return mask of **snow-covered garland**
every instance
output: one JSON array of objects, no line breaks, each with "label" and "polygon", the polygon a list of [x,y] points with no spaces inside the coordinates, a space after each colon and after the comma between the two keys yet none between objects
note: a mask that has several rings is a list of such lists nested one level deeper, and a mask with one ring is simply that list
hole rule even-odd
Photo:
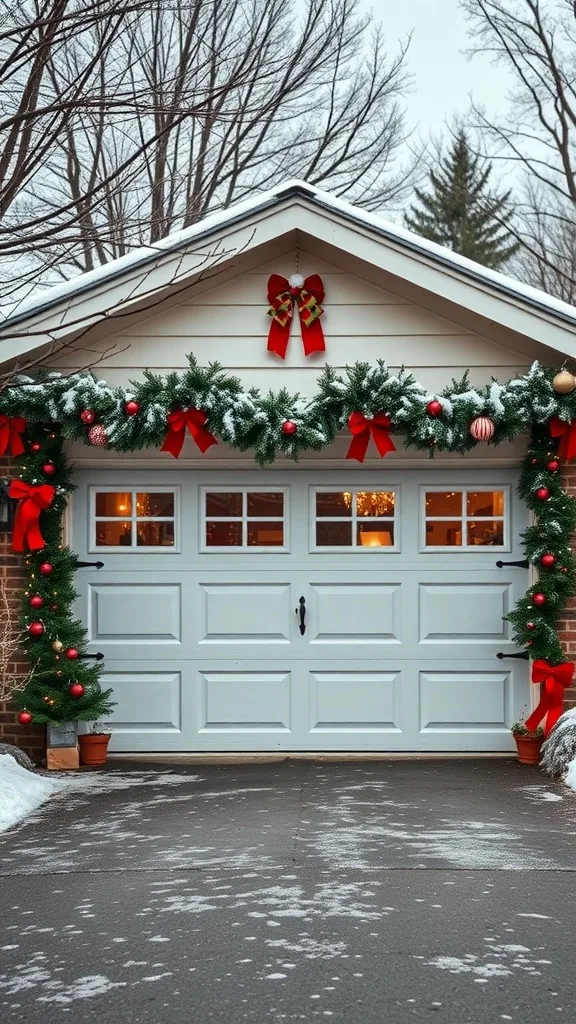
[{"label": "snow-covered garland", "polygon": [[238,378],[228,374],[216,363],[202,368],[191,355],[189,369],[180,374],[173,372],[163,377],[147,372],[130,390],[114,389],[88,372],[66,377],[52,372],[40,382],[23,377],[0,395],[0,413],[34,422],[49,419],[59,424],[65,437],[105,445],[112,450],[124,452],[162,446],[166,439],[169,415],[192,409],[203,415],[199,428],[241,451],[252,450],[258,465],[273,463],[280,455],[295,458],[303,451],[324,449],[347,426],[351,415],[390,417],[390,433],[402,436],[407,446],[421,450],[465,452],[479,443],[470,433],[471,421],[480,416],[489,417],[494,426],[493,445],[530,431],[534,424],[547,424],[553,416],[569,424],[576,418],[576,392],[559,396],[552,387],[554,372],[535,363],[527,374],[504,383],[495,381],[483,388],[472,388],[466,376],[433,396],[407,372],[391,373],[384,364],[357,363],[347,369],[345,376],[328,366],[318,378],[316,395],[308,398],[283,390],[261,394],[256,388],[245,392]]},{"label": "snow-covered garland", "polygon": [[[463,453],[484,439],[495,445],[524,433],[531,436],[518,490],[534,515],[534,522],[523,535],[526,557],[538,567],[539,578],[509,615],[515,641],[534,657],[555,666],[564,659],[556,627],[563,608],[576,588],[576,561],[569,544],[576,525],[576,500],[565,493],[560,476],[559,448],[570,458],[576,449],[576,390],[559,395],[552,385],[555,371],[535,363],[527,374],[503,384],[495,381],[483,388],[471,388],[467,376],[432,396],[408,373],[391,374],[384,364],[355,363],[343,376],[328,366],[319,377],[316,394],[308,399],[282,390],[262,396],[256,389],[245,391],[238,379],[227,374],[217,363],[203,368],[191,356],[189,370],[160,377],[149,372],[128,391],[112,388],[88,372],[70,376],[48,373],[38,380],[22,377],[0,395],[0,433],[5,451],[23,453],[20,480],[34,488],[47,483],[56,485],[56,497],[40,516],[44,536],[58,539],[63,505],[74,484],[61,446],[66,437],[124,452],[159,446],[178,455],[187,429],[203,452],[218,439],[242,451],[253,450],[256,462],[265,466],[281,455],[296,459],[306,449],[321,450],[348,428],[352,442],[349,456],[360,458],[371,438],[382,455],[394,447],[389,434],[402,436],[406,446],[433,453],[444,450]],[[44,650],[28,687],[15,698],[19,708],[26,709],[33,688],[34,721],[58,721],[64,708],[69,715],[75,705],[86,717],[91,707],[109,702],[110,693],[100,694],[95,668],[65,672],[60,656],[57,680],[51,670],[54,646],[73,645],[77,655],[85,653],[86,637],[82,625],[71,618],[75,555],[59,547],[48,554],[61,569],[67,597],[57,607],[48,605],[55,581],[43,581],[41,567],[47,552],[29,553],[26,560],[32,574],[23,603],[23,621],[27,630],[35,618],[30,596],[42,588],[42,633],[28,635],[32,662]],[[73,678],[83,677],[81,701],[72,694]]]}]

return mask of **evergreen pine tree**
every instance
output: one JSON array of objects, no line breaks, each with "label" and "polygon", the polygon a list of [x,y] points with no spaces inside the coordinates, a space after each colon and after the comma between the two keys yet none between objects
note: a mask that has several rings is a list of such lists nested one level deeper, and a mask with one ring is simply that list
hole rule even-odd
[{"label": "evergreen pine tree", "polygon": [[493,269],[499,269],[520,247],[501,223],[511,216],[510,191],[497,195],[491,193],[488,186],[492,168],[491,163],[481,163],[480,158],[472,154],[465,131],[460,130],[446,156],[440,159],[439,170],[430,172],[430,192],[415,189],[418,202],[405,217],[407,227],[424,237]]}]

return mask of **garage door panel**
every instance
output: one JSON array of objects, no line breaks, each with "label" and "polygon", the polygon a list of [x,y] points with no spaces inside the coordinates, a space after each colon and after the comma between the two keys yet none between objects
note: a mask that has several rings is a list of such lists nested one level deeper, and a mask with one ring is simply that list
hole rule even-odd
[{"label": "garage door panel", "polygon": [[244,735],[249,745],[250,736],[255,733],[290,733],[292,725],[292,696],[293,674],[289,669],[275,671],[257,666],[243,669],[199,670],[197,676],[198,732],[225,735],[233,733]]},{"label": "garage door panel", "polygon": [[401,671],[385,671],[375,668],[371,670],[344,669],[337,671],[314,670],[309,673],[308,685],[309,689],[310,732],[315,733],[347,734],[351,732],[380,733],[400,732],[401,686]]},{"label": "garage door panel", "polygon": [[512,585],[507,582],[496,582],[477,579],[473,582],[450,579],[443,582],[421,582],[418,589],[418,600],[420,643],[465,644],[491,643],[509,639],[510,633],[509,625],[504,619],[513,606]]},{"label": "garage door panel", "polygon": [[464,670],[456,665],[449,668],[421,671],[419,680],[420,698],[420,728],[422,732],[476,732],[508,733],[513,721],[513,670],[495,670],[488,668],[473,670]]},{"label": "garage door panel", "polygon": [[88,583],[88,632],[90,642],[104,641],[111,644],[177,644],[181,643],[182,621],[182,588],[180,583],[154,583],[137,581],[132,583]]},{"label": "garage door panel", "polygon": [[247,646],[258,644],[290,644],[293,613],[292,605],[294,600],[290,581],[241,581],[243,582],[199,583],[196,592],[196,601],[200,614],[198,643],[203,644],[240,644]]},{"label": "garage door panel", "polygon": [[187,716],[186,681],[189,669],[185,663],[168,668],[145,661],[135,663],[128,669],[126,664],[109,662],[101,680],[103,687],[112,687],[117,704],[109,718],[113,729],[112,750],[165,749],[167,743],[177,749],[183,744],[183,722]]},{"label": "garage door panel", "polygon": [[309,644],[396,644],[401,643],[401,582],[366,582],[350,581],[323,583],[314,582],[310,584]]}]

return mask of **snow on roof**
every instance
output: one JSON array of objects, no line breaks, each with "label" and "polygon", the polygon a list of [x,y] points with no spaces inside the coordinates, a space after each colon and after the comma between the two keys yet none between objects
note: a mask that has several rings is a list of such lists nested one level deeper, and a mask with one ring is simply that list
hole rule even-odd
[{"label": "snow on roof", "polygon": [[368,228],[386,239],[409,249],[465,276],[558,317],[576,326],[576,307],[504,274],[486,267],[385,219],[378,214],[367,211],[299,179],[290,179],[269,190],[257,194],[252,198],[210,215],[194,225],[173,233],[151,246],[143,246],[126,255],[53,287],[28,299],[2,321],[2,327],[19,322],[64,300],[158,258],[164,253],[168,253],[213,234],[219,228],[237,223],[264,209],[272,207],[290,198],[300,198],[322,208],[333,211],[348,220]]}]

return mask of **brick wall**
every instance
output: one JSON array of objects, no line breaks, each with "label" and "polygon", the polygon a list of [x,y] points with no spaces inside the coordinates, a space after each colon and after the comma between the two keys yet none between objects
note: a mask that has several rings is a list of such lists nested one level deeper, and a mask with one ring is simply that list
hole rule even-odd
[{"label": "brick wall", "polygon": [[[37,763],[44,759],[45,731],[44,727],[22,726],[17,722],[17,714],[9,704],[0,701],[0,740],[21,746]],[[11,548],[12,534],[0,533],[0,574],[5,580],[14,612],[17,617],[20,611],[21,592],[25,579],[23,560],[13,553]],[[10,478],[14,471],[9,460],[0,460],[0,478]],[[8,671],[14,671],[24,674],[27,668],[25,660],[6,667]]]}]

